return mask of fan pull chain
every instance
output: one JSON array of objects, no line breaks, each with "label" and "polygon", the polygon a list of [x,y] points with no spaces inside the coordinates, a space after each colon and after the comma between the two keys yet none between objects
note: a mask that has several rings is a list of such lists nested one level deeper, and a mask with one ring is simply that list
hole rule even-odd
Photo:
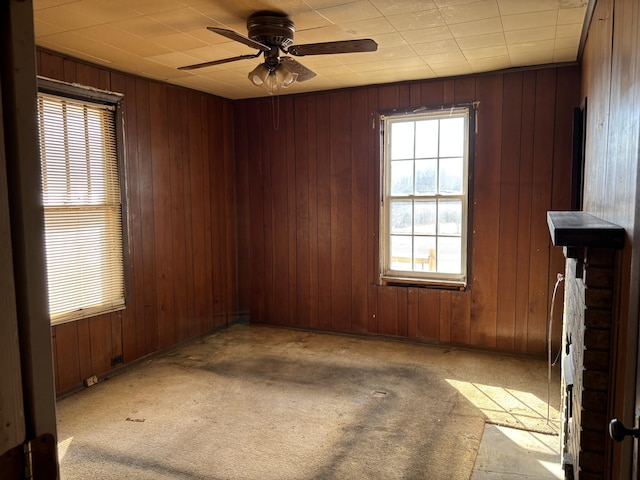
[{"label": "fan pull chain", "polygon": [[272,107],[272,119],[274,130],[278,130],[279,128],[279,115],[280,111],[279,106],[279,89],[277,93],[275,96],[271,95]]}]

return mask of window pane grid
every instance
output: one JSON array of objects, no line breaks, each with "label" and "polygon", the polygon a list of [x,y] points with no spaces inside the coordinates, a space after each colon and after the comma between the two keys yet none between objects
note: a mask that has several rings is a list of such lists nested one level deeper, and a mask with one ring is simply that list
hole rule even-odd
[{"label": "window pane grid", "polygon": [[112,106],[86,102],[40,93],[38,97],[38,116],[43,198],[45,214],[45,236],[50,314],[52,321],[57,322],[81,318],[118,309],[124,307],[124,268],[122,224],[122,210],[116,137],[116,121],[115,110]]},{"label": "window pane grid", "polygon": [[464,281],[466,255],[463,250],[466,244],[464,237],[466,229],[466,144],[468,109],[461,114],[459,110],[455,115],[425,115],[426,120],[420,117],[391,119],[387,123],[385,146],[385,156],[387,163],[385,213],[388,244],[386,249],[384,273],[431,273],[442,278],[453,276]]}]

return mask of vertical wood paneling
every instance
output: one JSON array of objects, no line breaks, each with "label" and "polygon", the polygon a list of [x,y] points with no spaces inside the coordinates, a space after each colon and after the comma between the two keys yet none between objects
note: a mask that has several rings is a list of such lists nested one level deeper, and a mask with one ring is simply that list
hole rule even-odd
[{"label": "vertical wood paneling", "polygon": [[[250,199],[249,200],[251,221],[249,226],[251,267],[250,304],[252,319],[257,322],[266,322],[266,273],[265,268],[266,260],[264,223],[265,219],[263,208],[264,203],[263,196],[263,190],[265,186],[262,157],[261,159],[261,143],[253,137],[260,128],[260,121],[258,105],[254,104],[247,104],[247,124],[246,135],[241,136],[241,141],[245,141],[248,146],[248,158],[249,190]],[[240,129],[240,125],[236,123],[236,128]]]},{"label": "vertical wood paneling", "polygon": [[368,323],[367,276],[367,247],[369,243],[369,233],[367,229],[367,192],[369,183],[368,152],[368,146],[370,122],[367,91],[362,89],[351,92],[351,138],[350,142],[351,160],[351,229],[350,233],[351,251],[351,332],[367,332]]},{"label": "vertical wood paneling", "polygon": [[[91,319],[83,319],[76,322],[78,339],[77,343],[78,349],[78,355],[80,367],[80,381],[85,379],[94,374],[93,367],[94,362],[92,358],[90,330],[89,325]],[[102,362],[96,362],[99,364]]]},{"label": "vertical wood paneling", "polygon": [[[310,327],[315,328],[319,326],[319,266],[318,243],[319,238],[318,231],[318,215],[317,150],[316,151],[317,138],[316,97],[305,96],[304,101],[307,106],[307,111],[308,127],[306,141],[306,156],[308,160],[309,210],[309,253],[310,257],[309,266],[309,273],[310,277],[309,286],[309,318],[308,323]],[[298,322],[305,322],[302,318]]]},{"label": "vertical wood paneling", "polygon": [[[551,208],[553,168],[553,142],[555,123],[555,111],[556,69],[538,70],[536,85],[536,96],[534,154],[533,160],[535,168],[533,170],[531,217],[531,242],[538,247],[531,250],[530,265],[530,284],[538,287],[529,290],[529,314],[527,351],[534,353],[546,352],[547,319],[550,300],[548,296],[550,244],[544,242],[550,238],[545,213]],[[547,285],[546,289],[541,287]]]},{"label": "vertical wood paneling", "polygon": [[283,102],[279,100],[276,106],[271,107],[280,110],[279,127],[276,131],[268,127],[274,141],[269,147],[270,153],[271,180],[270,203],[272,207],[271,220],[272,236],[273,240],[272,247],[273,252],[271,265],[273,270],[272,286],[274,294],[272,308],[274,322],[281,325],[289,324],[289,293],[296,294],[290,291],[289,278],[289,230],[290,226],[289,204],[286,129],[287,125]]},{"label": "vertical wood paneling", "polygon": [[[215,243],[212,236],[213,231],[211,214],[213,202],[215,205],[214,210],[219,210],[220,195],[212,196],[211,186],[212,182],[210,175],[209,149],[215,136],[219,133],[219,129],[214,128],[209,135],[209,118],[212,116],[209,111],[209,99],[201,95],[200,102],[201,114],[200,139],[202,146],[202,183],[203,187],[202,202],[203,223],[202,227],[204,246],[204,281],[201,285],[201,305],[202,311],[199,334],[214,329],[214,301],[220,302],[223,296],[217,289],[219,283],[214,281],[214,268],[221,263],[218,257],[214,263],[213,258],[214,243],[218,246],[217,250],[221,251],[219,246],[223,241],[223,234],[218,230]],[[222,193],[222,189],[217,189],[213,191]],[[219,297],[214,297],[214,292],[218,293]]]},{"label": "vertical wood paneling", "polygon": [[[224,308],[224,325],[228,325],[244,312],[239,303],[238,283],[236,280],[238,276],[238,241],[236,221],[237,216],[235,180],[236,171],[235,169],[233,123],[233,109],[231,103],[217,99],[222,105],[223,142],[224,146],[222,151],[225,176],[224,183],[225,194],[223,198],[225,215],[224,220],[225,249],[223,278],[225,279],[222,288],[227,291],[227,302]],[[214,157],[217,150],[213,149],[210,153],[210,157]],[[248,252],[244,248],[243,253]],[[216,113],[209,111],[210,114]]]},{"label": "vertical wood paneling", "polygon": [[531,238],[531,211],[533,171],[533,152],[535,112],[536,72],[532,71],[523,73],[522,118],[520,141],[520,179],[518,195],[518,231],[517,235],[518,243],[516,287],[515,335],[514,340],[516,351],[527,351],[528,328],[529,318],[529,297],[530,281],[529,277]]},{"label": "vertical wood paneling", "polygon": [[442,338],[446,338],[448,342],[449,334],[449,319],[441,323],[440,315],[441,303],[441,292],[434,289],[420,289],[419,298],[419,338],[423,338],[436,341]]},{"label": "vertical wood paneling", "polygon": [[235,178],[233,110],[229,101],[101,68],[48,52],[38,52],[38,73],[51,78],[124,93],[125,160],[130,288],[125,310],[81,320],[53,327],[57,392],[63,392],[76,388],[91,375],[102,375],[112,369],[112,358],[122,354],[126,363],[225,323],[229,317],[237,312]]},{"label": "vertical wood paneling", "polygon": [[[297,304],[299,295],[297,291],[297,254],[296,250],[297,238],[297,214],[296,193],[297,189],[296,174],[295,137],[287,136],[285,131],[285,138],[287,169],[287,190],[288,196],[287,201],[288,207],[287,211],[288,215],[288,262],[288,307],[287,324],[293,325],[297,324]],[[284,114],[287,125],[294,124],[289,128],[295,132],[294,101],[293,97],[287,96],[284,103]]]},{"label": "vertical wood paneling", "polygon": [[[380,164],[372,159],[379,158],[379,138],[369,136],[368,152],[368,176],[369,180],[367,190],[367,268],[367,275],[368,289],[367,293],[368,307],[368,333],[378,333],[377,302],[377,296],[378,292],[377,281],[379,274],[379,252],[378,237],[379,233],[380,173]],[[371,130],[375,131],[375,127],[379,127],[379,119],[376,113],[379,109],[378,88],[367,88],[369,119],[371,123]]]},{"label": "vertical wood paneling", "polygon": [[350,115],[345,115],[344,106],[350,104],[350,97],[348,92],[338,92],[330,95],[330,133],[331,139],[329,152],[331,168],[331,290],[332,316],[332,330],[341,331],[350,331],[351,325],[351,280],[352,276],[351,261],[351,154],[351,136]]},{"label": "vertical wood paneling", "polygon": [[174,304],[173,247],[173,239],[171,191],[170,147],[169,146],[168,105],[167,86],[151,82],[149,90],[150,94],[150,133],[152,166],[154,234],[156,275],[155,281],[157,322],[158,326],[158,343],[160,348],[165,348],[175,343]]},{"label": "vertical wood paneling", "polygon": [[420,306],[420,291],[424,289],[414,288],[409,288],[407,294],[407,336],[410,338],[419,338],[420,336],[419,332]]},{"label": "vertical wood paneling", "polygon": [[149,81],[144,79],[136,78],[137,159],[138,163],[140,210],[140,215],[142,247],[141,251],[143,268],[142,273],[142,282],[144,309],[144,313],[142,330],[143,334],[142,342],[140,346],[142,354],[147,354],[156,350],[158,346],[158,328],[156,311],[157,307],[156,290],[155,239],[153,200],[153,163],[151,157],[150,100]]},{"label": "vertical wood paneling", "polygon": [[477,101],[480,101],[477,130],[475,159],[473,167],[474,177],[472,207],[473,211],[472,224],[471,297],[472,302],[470,332],[472,344],[492,347],[496,347],[496,332],[498,269],[498,258],[499,254],[497,236],[499,229],[500,199],[500,176],[502,124],[502,109],[503,87],[502,76],[493,76],[478,77],[476,88]]},{"label": "vertical wood paneling", "polygon": [[[187,271],[185,198],[185,186],[183,157],[182,153],[184,148],[181,122],[173,122],[169,124],[170,131],[168,137],[169,148],[168,152],[170,185],[171,196],[170,201],[170,216],[172,229],[171,254],[173,277],[173,333],[177,342],[187,338],[188,308]],[[182,103],[181,92],[175,89],[168,90],[167,111],[169,118],[182,119]]]},{"label": "vertical wood paneling", "polygon": [[395,335],[403,337],[408,337],[408,288],[399,288],[397,291],[397,321],[396,319],[397,329]]},{"label": "vertical wood paneling", "polygon": [[205,198],[203,168],[203,142],[201,136],[201,131],[204,121],[202,109],[202,97],[194,92],[188,92],[189,117],[190,177],[191,232],[192,246],[193,303],[194,321],[191,326],[190,335],[203,333],[207,321],[206,314],[206,297],[211,298],[208,294],[206,257],[205,220],[205,212],[204,208]]},{"label": "vertical wood paneling", "polygon": [[[582,82],[581,99],[588,99],[587,114],[585,177],[583,209],[626,229],[626,240],[620,261],[619,306],[616,323],[619,332],[612,341],[614,355],[611,371],[616,388],[610,399],[608,414],[633,424],[638,409],[637,374],[638,321],[640,308],[640,200],[640,109],[640,37],[637,32],[640,19],[640,5],[635,0],[599,0],[596,4],[583,55],[581,77]],[[637,473],[637,447],[630,442],[612,442],[605,447],[605,471],[610,472],[610,478],[633,478]]]},{"label": "vertical wood paneling", "polygon": [[330,124],[327,120],[330,116],[330,104],[328,95],[323,94],[318,97],[316,104],[316,164],[317,222],[318,278],[318,328],[331,330],[332,320],[332,303],[331,294],[333,290],[331,270],[332,264],[332,245],[331,240],[333,233],[331,219],[332,202],[331,189],[331,162],[329,145],[331,141],[330,132]]},{"label": "vertical wood paneling", "polygon": [[[271,145],[272,139],[264,135],[260,135],[255,141],[260,143],[260,158],[262,162],[262,170],[263,196],[261,204],[263,211],[263,222],[264,261],[264,275],[263,279],[265,294],[265,308],[264,320],[269,323],[274,323],[278,324],[282,321],[274,315],[274,301],[275,297],[274,280],[274,226],[273,203],[273,193],[272,158]],[[267,127],[273,124],[273,102],[270,107],[256,109],[256,113],[263,118],[258,128]]]},{"label": "vertical wood paneling", "polygon": [[90,344],[91,360],[91,370],[92,374],[99,372],[106,372],[111,368],[112,346],[111,314],[105,314],[94,317],[88,319],[88,327]]},{"label": "vertical wood paneling", "polygon": [[311,293],[310,288],[311,275],[310,268],[310,247],[311,243],[310,232],[310,191],[309,158],[307,154],[309,127],[308,104],[305,97],[299,97],[294,100],[294,109],[295,135],[294,139],[295,189],[296,233],[295,240],[297,296],[296,313],[293,324],[309,328],[310,324]]},{"label": "vertical wood paneling", "polygon": [[398,301],[398,287],[392,287],[384,286],[378,288],[378,304],[377,308],[378,320],[378,329],[377,333],[384,335],[398,335],[398,309],[397,305]]},{"label": "vertical wood paneling", "polygon": [[76,385],[82,381],[80,369],[80,363],[78,345],[78,330],[76,322],[72,322],[60,325],[55,328],[55,345],[54,356],[56,360],[56,388],[60,391],[64,391]]},{"label": "vertical wood paneling", "polygon": [[516,285],[513,281],[517,274],[517,244],[511,240],[517,237],[518,213],[518,202],[513,200],[518,198],[519,182],[519,173],[520,135],[522,115],[522,73],[515,73],[504,77],[503,91],[504,99],[502,116],[503,126],[501,144],[501,163],[499,237],[498,278],[498,289],[497,320],[496,343],[499,348],[508,349],[513,349],[515,340],[515,319]]},{"label": "vertical wood paneling", "polygon": [[[556,97],[556,83],[537,79],[555,78],[556,68],[504,75],[499,74],[392,85],[304,95],[295,98],[292,116],[296,122],[281,122],[280,128],[287,132],[258,129],[247,113],[247,122],[237,121],[236,138],[249,142],[248,151],[255,147],[260,160],[250,153],[246,158],[250,190],[265,189],[261,204],[250,203],[251,227],[262,222],[270,228],[278,222],[291,222],[291,202],[295,203],[296,236],[284,236],[278,247],[258,232],[250,235],[251,252],[264,248],[270,257],[264,260],[269,269],[283,269],[277,276],[255,270],[251,278],[251,292],[264,292],[266,304],[284,302],[285,292],[276,293],[278,278],[288,278],[289,309],[295,302],[297,315],[288,324],[337,331],[363,332],[540,354],[546,324],[540,308],[531,310],[531,299],[547,297],[550,286],[548,233],[537,223],[549,207],[560,208],[567,200],[558,192],[570,169],[570,158],[563,140],[548,144],[548,132],[563,136],[571,126],[564,108],[570,112],[570,98],[560,105],[547,101]],[[465,291],[424,289],[379,285],[380,139],[378,135],[378,113],[391,109],[479,101],[479,122],[473,164],[470,246],[471,280]],[[243,100],[235,112],[252,111],[266,121],[271,99]],[[542,251],[544,278],[531,270],[530,265]],[[569,67],[562,89],[577,83],[577,69]],[[296,163],[293,177],[290,164],[281,162],[282,154],[289,158],[291,145],[292,137]],[[534,171],[534,160],[550,162],[553,157],[553,170]],[[260,316],[253,299],[251,317],[275,324],[281,320]],[[545,128],[538,134],[540,116],[545,119]],[[277,197],[281,188],[289,189],[285,197]],[[260,169],[267,171],[271,178],[261,178]],[[537,96],[543,88],[548,90],[539,101]],[[296,269],[286,267],[295,258]],[[541,187],[541,178],[546,178],[546,187]],[[293,273],[296,277],[295,285],[290,284]]]},{"label": "vertical wood paneling", "polygon": [[[237,209],[231,219],[237,221],[237,249],[239,253],[237,259],[238,277],[251,280],[251,226],[250,222],[251,208],[251,190],[249,185],[248,148],[249,143],[246,139],[246,131],[236,127],[236,124],[248,125],[247,106],[246,102],[239,102],[235,111],[233,128],[234,138],[230,148],[235,145],[235,157],[239,160],[234,164],[235,169],[236,181],[235,185],[236,191]],[[248,313],[250,309],[251,288],[250,281],[239,282],[237,291],[238,299],[238,311],[242,313]],[[306,314],[299,317],[306,318]],[[305,155],[301,156],[306,159]]]}]

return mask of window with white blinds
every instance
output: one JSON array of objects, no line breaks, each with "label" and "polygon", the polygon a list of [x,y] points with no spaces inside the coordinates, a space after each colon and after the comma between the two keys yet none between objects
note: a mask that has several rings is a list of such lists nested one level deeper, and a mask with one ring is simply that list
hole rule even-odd
[{"label": "window with white blinds", "polygon": [[115,106],[83,101],[39,92],[38,99],[38,114],[45,225],[45,233],[49,302],[51,322],[58,323],[83,318],[124,308],[125,302],[123,235],[123,222],[116,128]]}]

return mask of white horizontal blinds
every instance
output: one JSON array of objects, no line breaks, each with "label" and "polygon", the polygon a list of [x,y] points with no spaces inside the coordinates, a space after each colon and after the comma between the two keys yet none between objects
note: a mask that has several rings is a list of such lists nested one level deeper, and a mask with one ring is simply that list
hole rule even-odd
[{"label": "white horizontal blinds", "polygon": [[50,314],[53,323],[81,318],[122,308],[124,304],[122,213],[116,142],[115,109],[111,106],[91,103],[40,93],[38,100],[38,110],[45,218],[45,232]]}]

